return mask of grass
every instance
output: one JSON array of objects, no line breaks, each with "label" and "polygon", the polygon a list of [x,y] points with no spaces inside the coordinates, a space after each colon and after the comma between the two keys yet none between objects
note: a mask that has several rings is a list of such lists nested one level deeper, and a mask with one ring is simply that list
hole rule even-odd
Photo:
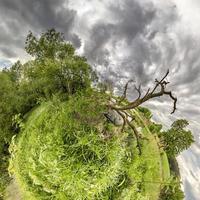
[{"label": "grass", "polygon": [[[9,170],[14,176],[19,185],[24,200],[48,200],[52,199],[65,200],[145,200],[157,200],[160,192],[161,182],[167,179],[169,170],[168,162],[164,153],[161,153],[156,140],[147,127],[139,112],[135,112],[138,124],[142,127],[141,133],[146,139],[142,140],[142,156],[139,157],[132,131],[128,128],[121,134],[120,129],[109,123],[104,119],[102,114],[106,109],[103,102],[104,96],[99,93],[89,93],[72,97],[68,102],[60,102],[56,97],[53,101],[44,103],[29,114],[21,132],[19,137],[15,138],[10,148],[12,155]],[[111,136],[106,140],[102,138],[102,129]]]},{"label": "grass", "polygon": [[[149,197],[150,200],[158,199],[159,195],[163,182],[167,182],[170,177],[170,170],[167,156],[165,152],[161,149],[159,148],[158,141],[159,143],[157,136],[152,134],[145,123],[146,119],[145,119],[136,111],[134,111],[134,112],[140,121],[140,123],[143,124],[142,134],[148,139],[143,142],[143,155],[147,156],[146,157],[146,162],[147,160],[148,164],[149,169],[148,169],[146,174],[145,175],[144,181],[146,185],[145,187],[146,191],[145,192]],[[147,122],[150,123],[150,121]]]}]

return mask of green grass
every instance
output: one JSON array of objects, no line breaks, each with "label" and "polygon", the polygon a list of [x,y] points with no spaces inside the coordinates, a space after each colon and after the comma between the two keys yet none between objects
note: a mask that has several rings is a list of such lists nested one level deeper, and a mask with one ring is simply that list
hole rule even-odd
[{"label": "green grass", "polygon": [[169,166],[168,159],[165,152],[161,149],[159,148],[158,143],[159,142],[157,136],[152,134],[145,123],[146,119],[145,119],[136,111],[134,111],[134,112],[140,121],[143,125],[142,134],[148,139],[143,142],[143,156],[145,156],[148,163],[148,169],[144,179],[145,185],[145,192],[149,197],[150,200],[158,199],[159,195],[163,182],[167,182],[170,177],[170,170]]},{"label": "green grass", "polygon": [[[29,114],[20,135],[14,139],[10,149],[12,153],[9,170],[14,176],[20,187],[21,195],[26,200],[90,200],[157,200],[160,192],[161,182],[167,179],[169,175],[169,168],[165,153],[161,153],[156,140],[147,127],[139,112],[135,112],[138,124],[143,125],[142,134],[146,139],[142,139],[142,156],[139,157],[132,131],[128,128],[121,134],[120,129],[105,121],[102,114],[106,109],[103,102],[104,96],[99,93],[89,93],[72,97],[68,102],[61,102],[56,98],[51,102],[44,103]],[[104,128],[111,137],[106,140],[101,137],[101,133]]]},{"label": "green grass", "polygon": [[165,152],[163,151],[161,154],[161,158],[163,173],[162,171],[163,175],[163,179],[164,181],[168,181],[170,177],[170,168],[167,156]]}]

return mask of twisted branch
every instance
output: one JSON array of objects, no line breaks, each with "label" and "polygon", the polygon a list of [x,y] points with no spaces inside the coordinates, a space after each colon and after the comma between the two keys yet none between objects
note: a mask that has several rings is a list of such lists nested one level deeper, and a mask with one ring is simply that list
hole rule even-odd
[{"label": "twisted branch", "polygon": [[[153,98],[163,96],[163,95],[167,95],[172,99],[174,103],[173,105],[173,109],[171,113],[172,115],[175,112],[176,108],[177,98],[173,96],[172,92],[170,91],[166,91],[166,85],[170,82],[165,81],[165,79],[168,75],[169,73],[169,69],[167,72],[161,80],[159,82],[157,79],[155,80],[156,84],[154,88],[153,88],[151,92],[149,88],[146,93],[142,98],[141,95],[141,86],[135,88],[139,95],[137,99],[125,105],[121,106],[118,104],[117,106],[116,104],[111,107],[112,109],[117,110],[129,110],[133,109],[137,107],[143,103]],[[160,91],[156,92],[156,91],[159,86],[160,86]]]},{"label": "twisted branch", "polygon": [[133,82],[133,80],[129,80],[125,85],[123,94],[118,102],[118,104],[125,100],[127,97],[127,92],[129,83]]}]

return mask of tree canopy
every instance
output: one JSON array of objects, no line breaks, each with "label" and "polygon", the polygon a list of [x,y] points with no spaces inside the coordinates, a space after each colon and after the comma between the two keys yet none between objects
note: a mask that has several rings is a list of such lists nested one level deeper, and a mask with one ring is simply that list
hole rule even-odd
[{"label": "tree canopy", "polygon": [[27,52],[29,54],[37,59],[51,58],[52,59],[65,59],[63,58],[74,56],[75,50],[73,46],[69,43],[66,43],[66,42],[62,33],[58,32],[54,29],[51,29],[46,32],[42,33],[42,35],[38,38],[30,31],[28,35],[27,36],[25,44],[26,44],[25,49]]},{"label": "tree canopy", "polygon": [[169,157],[174,157],[181,153],[184,149],[185,150],[190,147],[190,146],[194,141],[194,139],[191,131],[186,129],[187,125],[189,125],[188,121],[184,119],[179,119],[172,123],[171,127],[169,130],[162,132],[161,136],[161,140],[164,145],[164,148],[167,153]]}]

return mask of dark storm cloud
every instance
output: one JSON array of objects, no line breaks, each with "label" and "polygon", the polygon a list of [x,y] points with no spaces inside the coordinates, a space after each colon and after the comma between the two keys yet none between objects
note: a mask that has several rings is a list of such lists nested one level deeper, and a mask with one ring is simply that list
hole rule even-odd
[{"label": "dark storm cloud", "polygon": [[[6,20],[9,20],[7,19],[3,21],[0,24],[0,30],[1,28],[0,35],[0,41],[1,41],[0,45],[9,46],[10,48],[13,47],[22,47],[22,39],[20,34],[22,33],[18,34],[20,35],[15,34],[15,31],[10,29],[12,29],[12,26],[9,25],[9,21],[8,24]],[[18,22],[17,21],[18,26],[20,26],[22,25]],[[0,17],[2,14],[3,13],[0,13]],[[23,28],[22,26],[22,30],[24,30]],[[1,6],[0,9],[2,9]]]},{"label": "dark storm cloud", "polygon": [[114,36],[115,26],[116,25],[110,24],[106,24],[103,22],[98,22],[97,24],[93,26],[91,31],[90,32],[90,37],[87,39],[90,39],[90,41],[87,41],[87,43],[85,47],[85,54],[90,61],[91,62],[94,64],[98,64],[106,66],[109,64],[109,53],[108,49],[106,49],[105,45],[109,42],[110,38]]},{"label": "dark storm cloud", "polygon": [[[86,41],[84,52],[86,56],[92,64],[99,65],[109,68],[109,70],[102,72],[103,79],[110,79],[118,87],[119,79],[135,79],[137,83],[141,83],[145,86],[157,76],[166,72],[168,66],[171,66],[176,54],[176,48],[173,41],[167,33],[168,28],[178,21],[178,16],[176,11],[176,7],[172,6],[167,8],[167,10],[162,10],[149,1],[149,2],[133,0],[126,0],[122,2],[118,1],[107,5],[107,10],[109,10],[109,17],[113,22],[107,21],[106,17],[102,20],[97,21],[89,31],[88,41]],[[160,37],[166,39],[161,41],[163,44],[158,43],[155,39]],[[113,59],[113,52],[116,54],[125,53],[122,57],[119,58],[115,55]],[[122,76],[113,76],[111,75],[117,72]],[[116,60],[117,64],[112,65],[112,60]],[[149,69],[153,64],[157,66],[153,69]],[[126,72],[126,78],[123,74]],[[118,48],[121,44],[122,48]]]},{"label": "dark storm cloud", "polygon": [[[199,88],[197,85],[199,84],[200,64],[200,56],[199,58],[200,52],[200,45],[199,47],[200,42],[199,38],[193,38],[189,35],[180,35],[179,37],[182,51],[183,55],[181,60],[180,58],[179,65],[180,65],[177,71],[176,72],[174,79],[174,84],[178,86],[183,86],[183,85],[187,86],[192,85],[194,89],[195,88]],[[196,83],[196,87],[195,86]]]},{"label": "dark storm cloud", "polygon": [[73,23],[74,18],[76,14],[76,12],[72,10],[66,10],[64,7],[64,3],[67,1],[61,0],[33,0],[35,1],[27,0],[18,0],[14,1],[10,0],[5,0],[1,1],[1,12],[6,16],[9,12],[9,16],[15,18],[13,19],[18,19],[19,24],[30,25],[35,29],[37,28],[42,29],[54,27],[57,27],[61,29],[67,30]]},{"label": "dark storm cloud", "polygon": [[[143,55],[138,55],[137,60],[142,60],[138,57],[142,56],[144,61],[144,54],[146,50],[143,47],[141,43],[141,39],[140,35],[144,33],[147,25],[150,24],[154,17],[156,11],[152,3],[144,7],[134,0],[126,0],[120,4],[114,3],[109,5],[107,9],[110,11],[110,17],[114,19],[114,22],[112,23],[100,20],[101,21],[97,21],[90,31],[89,41],[87,41],[85,48],[85,53],[90,62],[101,65],[108,66],[110,62],[110,47],[115,48],[120,41],[124,41],[129,48],[140,43],[138,53]],[[138,74],[142,73],[142,62],[137,61],[136,69],[138,70]],[[136,63],[131,63],[127,58],[123,62],[123,67],[127,67],[124,65],[131,65]],[[132,57],[131,60],[135,60]]]},{"label": "dark storm cloud", "polygon": [[17,55],[17,53],[16,53],[11,49],[8,47],[0,47],[1,51],[3,54],[4,55],[6,56],[4,57],[10,58],[18,56]]},{"label": "dark storm cloud", "polygon": [[[128,79],[134,79],[139,84],[141,83],[144,87],[151,86],[155,78],[161,78],[166,72],[170,68],[169,80],[171,81],[170,89],[174,91],[180,102],[178,106],[183,113],[193,114],[198,115],[199,111],[194,109],[185,109],[185,105],[196,92],[200,91],[199,87],[200,83],[200,57],[199,59],[200,50],[199,45],[200,43],[198,39],[194,38],[189,34],[175,28],[180,21],[176,6],[168,4],[166,7],[158,7],[152,3],[146,3],[135,0],[126,0],[121,3],[109,4],[106,9],[109,10],[109,21],[106,17],[97,21],[89,30],[88,40],[85,45],[85,55],[93,65],[101,65],[99,73],[102,77],[102,79],[111,82],[114,86],[120,90]],[[160,102],[169,101],[168,97],[155,100]],[[117,56],[123,52],[124,56]],[[184,90],[188,88],[194,88],[191,90]],[[115,59],[115,63],[111,62]],[[122,47],[118,48],[119,44]]]},{"label": "dark storm cloud", "polygon": [[111,4],[110,7],[111,14],[115,19],[118,22],[115,24],[116,28],[117,39],[124,38],[128,44],[132,42],[132,40],[137,36],[135,35],[139,34],[143,33],[145,28],[152,20],[155,15],[156,11],[154,7],[151,3],[144,5],[139,4],[139,2],[132,0],[126,0],[122,3],[117,5],[118,4]]},{"label": "dark storm cloud", "polygon": [[10,57],[16,57],[16,48],[24,48],[24,44],[25,38],[29,30],[30,30],[36,34],[41,34],[41,32],[51,28],[55,28],[65,34],[65,38],[73,43],[76,47],[80,47],[80,39],[77,35],[72,32],[74,21],[76,17],[76,11],[70,9],[66,7],[67,1],[61,0],[33,0],[1,0],[0,5],[0,13],[1,21],[0,26],[1,30],[0,35],[0,39],[1,43],[0,50],[5,56]]}]

